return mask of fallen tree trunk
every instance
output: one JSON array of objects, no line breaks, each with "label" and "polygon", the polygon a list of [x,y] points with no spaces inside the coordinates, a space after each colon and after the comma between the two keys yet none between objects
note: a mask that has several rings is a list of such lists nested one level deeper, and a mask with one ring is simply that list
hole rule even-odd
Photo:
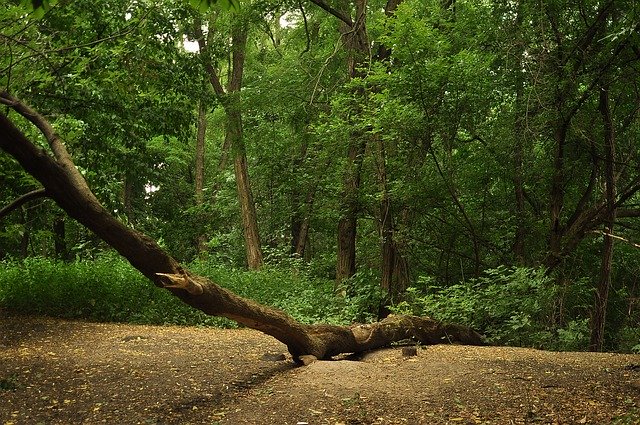
[{"label": "fallen tree trunk", "polygon": [[0,103],[7,105],[38,127],[48,141],[52,155],[32,143],[4,114],[0,114],[0,147],[19,162],[24,169],[42,184],[47,195],[72,217],[91,230],[116,250],[156,285],[167,289],[184,302],[210,315],[225,317],[274,337],[285,344],[295,360],[304,355],[311,355],[321,359],[344,353],[354,353],[387,346],[395,342],[410,339],[417,343],[430,344],[449,342],[477,345],[483,344],[481,336],[467,327],[442,323],[427,317],[391,316],[377,323],[351,326],[305,325],[298,322],[284,312],[241,297],[202,276],[195,275],[182,266],[149,237],[126,226],[115,218],[103,207],[89,188],[82,175],[78,172],[62,142],[46,119],[8,93],[0,93]]}]

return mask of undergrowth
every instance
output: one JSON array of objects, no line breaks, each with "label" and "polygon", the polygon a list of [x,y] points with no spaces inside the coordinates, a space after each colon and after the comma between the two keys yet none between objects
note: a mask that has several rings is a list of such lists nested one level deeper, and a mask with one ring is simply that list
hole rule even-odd
[{"label": "undergrowth", "polygon": [[[99,321],[150,324],[204,325],[224,327],[234,327],[236,323],[222,318],[209,316],[184,304],[165,290],[156,287],[124,260],[114,256],[105,256],[95,260],[66,263],[40,258],[30,258],[20,262],[4,262],[0,274],[0,307],[10,311],[26,314],[37,314],[68,318],[81,318]],[[284,310],[303,323],[323,323],[343,324],[373,319],[369,313],[370,293],[375,293],[374,288],[363,286],[352,294],[344,296],[337,296],[333,281],[324,279],[311,278],[303,272],[297,272],[292,269],[266,268],[260,271],[244,271],[204,262],[197,262],[189,265],[190,270],[202,275],[244,297]]]},{"label": "undergrowth", "polygon": [[[429,278],[422,278],[404,294],[402,302],[390,307],[397,314],[426,315],[442,321],[467,325],[477,330],[493,344],[523,346],[557,350],[585,350],[589,339],[589,314],[593,293],[588,280],[572,282],[570,286],[561,288],[541,270],[499,267],[485,272],[482,277],[443,287]],[[184,304],[165,290],[156,287],[124,260],[113,255],[106,255],[95,260],[66,263],[39,258],[3,262],[0,274],[0,308],[20,313],[116,322],[234,327],[236,322],[207,315]],[[337,287],[331,279],[314,277],[307,264],[295,261],[254,271],[237,270],[211,262],[202,261],[187,265],[194,272],[200,274],[242,296],[285,311],[302,323],[350,324],[356,322],[364,323],[376,320],[383,298],[375,273],[370,270],[360,272]],[[632,323],[616,322],[617,329],[609,330],[609,349],[628,352],[640,352],[640,328]]]}]

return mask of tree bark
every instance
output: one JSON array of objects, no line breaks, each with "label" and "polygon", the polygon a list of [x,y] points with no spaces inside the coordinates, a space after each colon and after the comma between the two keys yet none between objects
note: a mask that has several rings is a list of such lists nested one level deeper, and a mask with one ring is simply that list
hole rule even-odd
[{"label": "tree bark", "polygon": [[203,35],[201,22],[198,18],[194,23],[194,31],[200,48],[200,52],[207,75],[217,97],[224,108],[227,120],[225,139],[220,167],[224,167],[226,160],[226,147],[230,148],[233,154],[234,168],[238,198],[240,204],[247,260],[247,264],[250,269],[260,269],[264,264],[258,227],[257,215],[249,178],[245,144],[244,145],[241,105],[241,94],[248,29],[245,23],[234,23],[231,32],[231,66],[229,70],[229,78],[226,91],[222,85],[218,72],[209,53],[209,46],[214,30],[214,21],[209,22],[209,31],[207,41]]},{"label": "tree bark", "polygon": [[526,111],[524,97],[524,79],[522,71],[523,67],[522,61],[524,54],[524,41],[520,39],[522,22],[522,3],[518,2],[516,11],[517,15],[514,29],[516,38],[515,44],[516,48],[515,53],[516,58],[515,63],[516,65],[512,71],[515,79],[515,91],[516,93],[515,104],[514,137],[515,142],[513,159],[515,211],[515,222],[516,226],[514,236],[513,250],[516,262],[523,267],[526,264],[525,255],[526,217],[525,205],[524,172],[525,129]]},{"label": "tree bark", "polygon": [[613,229],[616,216],[616,187],[615,164],[615,135],[614,126],[611,114],[609,99],[609,92],[607,87],[603,87],[600,92],[599,109],[602,116],[604,127],[605,171],[605,185],[607,216],[604,228],[605,233],[604,237],[600,277],[596,290],[591,320],[591,335],[589,347],[591,351],[602,351],[604,344],[604,340],[608,300],[611,283],[612,264],[614,247]]},{"label": "tree bark", "polygon": [[69,253],[67,248],[66,239],[66,232],[64,215],[57,213],[54,217],[52,228],[53,233],[54,245],[54,250],[55,256],[58,260],[67,261],[69,260]]},{"label": "tree bark", "polygon": [[[199,101],[198,109],[197,130],[195,156],[195,200],[196,206],[202,206],[204,199],[204,192],[205,150],[206,128],[207,123],[206,118],[206,109],[203,101]],[[196,248],[199,254],[206,251],[206,236],[200,231],[196,237]]]},{"label": "tree bark", "polygon": [[54,153],[53,157],[33,144],[5,115],[0,114],[0,148],[16,159],[24,169],[41,183],[51,198],[72,217],[95,233],[123,256],[137,269],[158,286],[167,289],[184,302],[208,314],[230,318],[246,326],[263,332],[285,343],[296,361],[303,355],[311,355],[317,358],[328,358],[337,354],[359,352],[385,346],[400,340],[411,339],[424,344],[447,342],[459,342],[479,345],[483,343],[481,336],[465,326],[444,324],[426,317],[391,316],[380,322],[369,325],[340,326],[324,325],[306,325],[299,323],[283,312],[240,297],[206,278],[190,272],[169,255],[154,241],[147,236],[124,225],[110,214],[99,202],[75,167],[66,149],[49,123],[41,116],[4,92],[0,100],[9,105],[36,124],[45,135]]},{"label": "tree bark", "polygon": [[197,130],[195,154],[195,197],[196,205],[202,205],[204,199],[203,195],[204,183],[204,174],[205,168],[204,164],[205,158],[205,152],[206,120],[206,110],[203,102],[201,101],[198,108]]},{"label": "tree bark", "polygon": [[355,274],[356,270],[356,251],[357,221],[359,210],[358,196],[361,178],[361,173],[362,163],[365,147],[365,140],[358,142],[352,140],[349,147],[348,158],[348,169],[343,184],[342,209],[342,214],[338,223],[338,242],[336,272],[336,283],[339,284],[342,280],[347,279]]},{"label": "tree bark", "polygon": [[381,197],[379,207],[378,229],[381,240],[381,288],[385,293],[388,301],[392,300],[398,295],[405,291],[408,284],[408,263],[400,251],[395,236],[395,229],[394,214],[392,210],[392,205],[388,187],[388,183],[386,167],[386,154],[384,141],[379,138],[376,142],[377,175],[378,185],[381,192]]}]

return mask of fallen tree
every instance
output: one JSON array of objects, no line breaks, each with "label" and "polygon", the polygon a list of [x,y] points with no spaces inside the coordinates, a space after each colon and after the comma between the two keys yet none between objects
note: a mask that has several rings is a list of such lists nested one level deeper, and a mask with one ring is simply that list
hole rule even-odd
[{"label": "fallen tree", "polygon": [[403,316],[390,316],[379,322],[365,325],[342,326],[301,324],[284,312],[241,297],[206,278],[192,273],[181,265],[148,236],[128,227],[111,215],[100,203],[76,168],[62,141],[45,118],[10,94],[3,92],[0,96],[0,101],[28,120],[40,130],[49,144],[50,152],[38,147],[5,115],[0,113],[0,148],[17,160],[22,167],[42,184],[45,196],[53,200],[68,214],[109,244],[157,286],[165,288],[184,302],[210,315],[225,317],[274,337],[285,344],[296,362],[303,356],[313,356],[319,359],[327,358],[343,353],[356,353],[386,346],[396,342],[409,339],[421,344],[458,343],[473,345],[483,345],[482,337],[470,328],[454,324],[446,324],[427,317]]}]

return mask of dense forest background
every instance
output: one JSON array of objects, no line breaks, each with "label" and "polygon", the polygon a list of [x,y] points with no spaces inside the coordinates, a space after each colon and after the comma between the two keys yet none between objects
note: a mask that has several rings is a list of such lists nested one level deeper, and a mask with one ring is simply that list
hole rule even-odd
[{"label": "dense forest background", "polygon": [[[199,10],[183,2],[104,0],[100,2],[58,1],[42,18],[26,12],[21,2],[11,1],[0,13],[0,81],[3,104],[16,96],[50,119],[97,197],[118,218],[160,241],[176,258],[238,292],[284,309],[305,322],[368,321],[392,312],[422,314],[472,325],[495,342],[555,349],[640,350],[640,194],[640,6],[632,1],[466,1],[462,0],[242,1],[239,8]],[[109,320],[225,324],[219,319],[205,319],[151,287],[101,241],[42,196],[39,185],[3,152],[0,161],[0,212],[0,306],[13,310]],[[13,111],[1,110],[35,140],[42,137]],[[11,204],[27,193],[31,201]]]}]

